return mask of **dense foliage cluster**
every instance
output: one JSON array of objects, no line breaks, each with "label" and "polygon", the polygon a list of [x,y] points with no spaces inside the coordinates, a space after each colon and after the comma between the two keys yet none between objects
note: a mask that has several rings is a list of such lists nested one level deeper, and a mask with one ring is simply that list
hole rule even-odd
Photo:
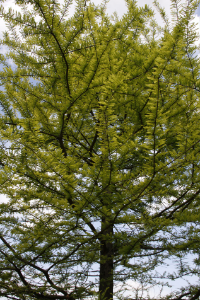
[{"label": "dense foliage cluster", "polygon": [[[199,2],[190,0],[185,3],[172,0],[173,23],[169,23],[163,10],[157,5],[165,23],[162,29],[156,24],[151,9],[146,6],[141,8],[132,0],[126,0],[128,12],[120,19],[115,16],[111,17],[106,14],[106,3],[97,6],[85,0],[77,0],[74,15],[69,14],[72,1],[65,1],[63,5],[57,0],[15,0],[22,12],[7,11],[1,6],[0,15],[5,20],[8,29],[1,43],[8,48],[7,55],[1,55],[0,127],[0,158],[1,166],[0,173],[1,193],[7,195],[8,201],[0,204],[0,296],[16,300],[49,299],[93,299],[108,300],[113,299],[113,288],[128,280],[155,284],[155,270],[169,258],[177,258],[178,263],[176,273],[165,275],[172,279],[194,274],[199,277],[200,185],[200,100],[200,66],[195,44],[197,36],[192,19]],[[200,294],[200,288],[192,283],[172,296],[179,300],[186,294],[190,299],[197,299]],[[183,263],[188,253],[195,255],[194,266]],[[115,295],[120,300],[120,293]]]}]

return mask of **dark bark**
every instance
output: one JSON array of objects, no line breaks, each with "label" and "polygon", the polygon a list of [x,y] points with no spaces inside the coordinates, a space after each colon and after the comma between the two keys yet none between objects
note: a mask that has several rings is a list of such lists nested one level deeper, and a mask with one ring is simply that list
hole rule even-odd
[{"label": "dark bark", "polygon": [[113,234],[113,225],[108,223],[105,218],[102,218],[102,225],[101,227],[102,231],[102,235],[100,239],[101,244],[100,247],[100,284],[99,288],[100,300],[113,300],[113,244],[112,240]]}]

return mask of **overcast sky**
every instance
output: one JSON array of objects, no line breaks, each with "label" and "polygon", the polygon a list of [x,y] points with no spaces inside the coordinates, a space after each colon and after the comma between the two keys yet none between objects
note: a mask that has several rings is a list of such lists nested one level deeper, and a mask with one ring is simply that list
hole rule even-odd
[{"label": "overcast sky", "polygon": [[[115,10],[117,12],[119,16],[122,16],[126,11],[126,5],[124,0],[110,0],[110,1],[108,5],[108,11],[111,15]],[[138,5],[143,6],[146,4],[153,8],[154,9],[157,22],[162,24],[162,20],[154,5],[153,4],[153,0],[138,0]],[[160,2],[161,7],[165,8],[165,10],[168,16],[170,16],[170,11],[171,1],[169,0],[158,0],[159,4]],[[200,33],[200,5],[196,12],[195,17],[195,21],[198,25],[199,35]],[[101,0],[93,0],[93,2],[98,4],[101,3]]]},{"label": "overcast sky", "polygon": [[[109,14],[111,14],[116,11],[119,17],[121,17],[127,10],[126,5],[124,0],[110,0],[107,6],[107,10]],[[155,6],[153,4],[153,0],[138,0],[138,5],[143,6],[146,4],[153,8],[155,10],[156,14],[155,14],[157,22],[160,24],[162,24],[161,18],[156,10]],[[166,13],[170,16],[170,9],[171,1],[169,0],[158,0],[161,6],[161,7],[165,8]],[[200,36],[200,7],[196,10],[195,21],[198,25],[199,34]],[[14,0],[7,0],[3,3],[5,7],[10,7],[15,8],[14,4],[13,6]],[[0,38],[2,37],[2,33],[5,29],[5,25],[4,23],[0,18]],[[90,0],[96,4],[100,4],[103,0]],[[3,49],[0,49],[0,52],[4,52]],[[61,2],[64,0],[60,0]]]},{"label": "overcast sky", "polygon": [[[119,16],[122,16],[126,11],[126,5],[124,0],[110,0],[107,7],[108,7],[108,13],[111,14],[115,11],[117,12]],[[169,0],[160,0],[159,2],[162,8],[163,7],[164,7],[167,13],[170,14],[170,9],[171,1]],[[143,6],[146,4],[147,4],[152,7],[154,7],[153,4],[153,0],[139,0],[138,3],[138,5]],[[6,0],[4,3],[5,7],[10,6],[14,7],[13,2],[15,1],[13,0]],[[92,0],[95,4],[99,4],[103,1],[101,0]],[[3,30],[4,26],[2,26],[1,27],[2,23],[0,23],[0,31]],[[200,6],[198,10],[197,9],[197,13],[200,17]],[[60,0],[61,2],[63,1],[61,0]],[[157,16],[158,18],[158,15]]]},{"label": "overcast sky", "polygon": [[[110,0],[110,1],[108,5],[108,11],[111,13],[115,11],[117,11],[118,15],[122,16],[121,15],[126,12],[126,5],[124,0]],[[170,0],[158,0],[158,1],[160,4],[162,8],[163,6],[168,14],[170,13],[170,9],[171,1]],[[146,4],[152,7],[154,7],[153,2],[153,0],[140,0],[136,3],[138,3],[138,5],[143,6]],[[101,0],[91,0],[96,4],[102,3],[101,2]],[[200,7],[197,12],[200,16]]]}]

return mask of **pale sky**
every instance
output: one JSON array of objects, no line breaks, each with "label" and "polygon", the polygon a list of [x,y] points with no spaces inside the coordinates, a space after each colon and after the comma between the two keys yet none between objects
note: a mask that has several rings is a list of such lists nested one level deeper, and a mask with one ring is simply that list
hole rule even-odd
[{"label": "pale sky", "polygon": [[[110,0],[107,6],[107,7],[108,14],[112,14],[115,10],[120,18],[127,10],[126,5],[124,0]],[[155,6],[153,4],[153,0],[138,0],[138,2],[137,2],[139,6],[143,6],[146,4],[150,6],[151,7],[153,7],[156,13],[156,18],[157,22],[161,24],[161,18],[156,10]],[[161,7],[165,8],[166,13],[170,16],[170,9],[171,1],[169,0],[160,0],[159,2],[161,6]],[[199,33],[200,31],[200,6],[196,12],[195,22],[199,24],[198,25]],[[14,0],[6,0],[4,3],[5,8],[10,7],[14,8],[15,4],[13,6]],[[0,39],[2,36],[2,31],[6,30],[5,29],[5,25],[4,22],[0,19]],[[100,4],[103,0],[90,0],[96,4]]]},{"label": "pale sky", "polygon": [[[126,11],[126,5],[124,0],[110,0],[107,6],[108,8],[108,13],[111,14],[115,11],[117,12],[119,16],[122,16]],[[161,6],[162,7],[166,9],[167,14],[170,14],[170,9],[171,1],[169,0],[160,0],[159,2]],[[154,7],[153,4],[153,0],[140,0],[137,2],[139,6],[143,6],[146,4],[152,7]],[[13,2],[15,2],[12,0],[7,0],[4,2],[4,6],[6,7],[10,7],[14,8]],[[92,0],[95,4],[99,4],[103,1],[101,0]],[[197,12],[200,16],[200,6]],[[0,26],[0,31],[2,30],[4,26]],[[61,2],[63,1],[61,0],[60,0]]]}]

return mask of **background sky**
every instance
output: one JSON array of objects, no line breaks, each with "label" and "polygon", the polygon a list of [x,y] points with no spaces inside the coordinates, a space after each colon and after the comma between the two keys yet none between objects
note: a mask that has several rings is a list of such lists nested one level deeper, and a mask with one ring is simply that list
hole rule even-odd
[{"label": "background sky", "polygon": [[[110,0],[107,6],[107,10],[108,14],[112,14],[113,12],[117,12],[118,16],[121,17],[127,11],[126,4],[124,0]],[[143,6],[146,4],[153,8],[155,11],[155,16],[158,23],[162,24],[162,22],[161,18],[154,5],[153,4],[153,0],[139,0],[138,3],[139,6]],[[165,10],[168,16],[170,16],[170,11],[171,1],[169,0],[160,0],[159,2],[161,6],[161,7],[165,8]],[[198,25],[198,29],[200,33],[200,5],[196,12],[195,17],[195,21]],[[3,5],[6,7],[10,7],[14,8],[15,7],[14,2],[14,0],[6,0]],[[0,18],[0,38],[2,37],[2,33],[5,29],[6,28],[4,23]],[[103,0],[90,0],[96,4],[100,4]]]},{"label": "background sky", "polygon": [[[125,12],[126,14],[126,5],[124,1],[125,0],[110,0],[110,1],[107,6],[107,10],[108,14],[112,14],[115,10],[120,18]],[[170,16],[170,9],[171,1],[169,0],[160,0],[159,2],[161,6],[161,7],[165,8],[165,10],[168,16]],[[154,8],[156,12],[156,9],[153,5],[153,1],[151,0],[139,0],[137,5],[143,6],[146,4]],[[195,21],[197,24],[197,28],[199,31],[199,35],[200,33],[200,7],[199,7],[196,12],[195,17]],[[184,282],[179,280],[173,283],[173,285],[172,290],[171,288],[167,288],[164,290],[164,294],[179,287],[179,286]],[[2,37],[2,33],[6,28],[5,24],[0,18],[0,38]],[[150,296],[154,297],[158,296],[159,292],[158,288],[154,287],[151,291]],[[6,9],[6,7],[10,7],[14,8],[13,0],[6,0],[4,4]],[[133,291],[135,287],[137,290],[137,284],[132,281],[129,281],[131,291]],[[161,19],[158,13],[154,13],[157,21],[161,26],[162,22]],[[6,201],[6,197],[5,196],[0,194],[0,202]],[[102,0],[93,0],[92,2],[96,4],[100,4]],[[198,278],[188,278],[188,281],[192,281],[191,280],[195,282]],[[0,48],[0,53],[5,53],[6,49],[4,48]],[[173,261],[169,262],[169,268],[173,268]],[[190,256],[189,258],[187,259],[192,260]],[[128,296],[129,292],[125,295]],[[159,270],[163,272],[163,269]]]}]

